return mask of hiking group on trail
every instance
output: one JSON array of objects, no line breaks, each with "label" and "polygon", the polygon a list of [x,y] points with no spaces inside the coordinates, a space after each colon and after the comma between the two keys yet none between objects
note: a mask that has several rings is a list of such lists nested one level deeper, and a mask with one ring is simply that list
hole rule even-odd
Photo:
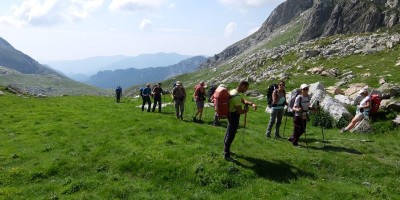
[{"label": "hiking group on trail", "polygon": [[[245,114],[244,127],[245,129],[247,113],[250,105],[256,111],[258,106],[255,103],[245,99],[241,96],[249,89],[249,82],[245,81],[241,81],[237,87],[229,91],[227,87],[223,84],[218,85],[212,82],[210,89],[206,92],[207,87],[204,81],[200,81],[194,88],[193,99],[195,106],[192,116],[193,122],[202,123],[203,112],[205,107],[205,103],[208,97],[207,107],[211,102],[214,107],[214,119],[212,123],[213,126],[221,126],[220,119],[227,119],[227,125],[224,140],[224,144],[223,155],[225,160],[232,161],[236,161],[232,157],[231,146],[234,140],[239,127],[240,115]],[[316,101],[316,106],[311,103],[311,97],[309,94],[309,84],[302,84],[291,93],[290,99],[286,98],[285,81],[281,80],[276,84],[271,84],[267,90],[267,105],[271,112],[267,128],[265,134],[266,138],[271,138],[272,131],[275,138],[281,138],[280,130],[284,115],[293,115],[293,130],[291,135],[287,140],[291,142],[293,146],[298,146],[300,137],[305,134],[310,112],[320,111],[319,101]],[[368,118],[369,114],[373,109],[375,113],[379,107],[379,102],[372,104],[372,99],[377,97],[371,97],[368,93],[368,89],[363,88],[358,94],[364,97],[358,106],[356,115],[346,127],[341,130],[342,133],[352,129],[356,124],[365,118]],[[140,88],[140,94],[143,100],[142,107],[142,113],[147,102],[147,112],[150,112],[151,104],[150,96],[155,100],[152,109],[153,113],[158,103],[158,111],[161,112],[162,104],[162,95],[166,95],[161,87],[161,83],[158,83],[152,90],[149,83],[145,88]],[[186,109],[185,104],[187,96],[186,90],[181,81],[176,81],[173,86],[171,95],[175,111],[175,115],[177,119],[183,120],[183,115]],[[283,133],[285,133],[287,116]],[[275,124],[275,130],[272,129]],[[321,125],[322,131],[323,135],[323,129]]]}]

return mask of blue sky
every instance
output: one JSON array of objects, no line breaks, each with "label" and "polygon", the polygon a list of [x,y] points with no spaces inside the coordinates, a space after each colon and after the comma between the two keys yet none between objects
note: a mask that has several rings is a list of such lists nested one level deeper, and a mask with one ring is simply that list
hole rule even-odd
[{"label": "blue sky", "polygon": [[134,56],[147,53],[168,52],[173,52],[186,55],[212,55],[220,52],[230,45],[246,37],[257,30],[267,18],[272,10],[285,0],[0,0],[0,36],[9,42],[17,49],[40,61],[69,60],[82,59],[90,57],[120,55]]}]

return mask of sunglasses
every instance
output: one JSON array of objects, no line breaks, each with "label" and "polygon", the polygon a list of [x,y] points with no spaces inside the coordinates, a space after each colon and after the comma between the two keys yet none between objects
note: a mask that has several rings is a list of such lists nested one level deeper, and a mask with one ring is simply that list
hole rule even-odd
[{"label": "sunglasses", "polygon": [[285,86],[285,84],[277,84],[280,85]]},{"label": "sunglasses", "polygon": [[309,88],[304,88],[301,90],[309,90]]}]

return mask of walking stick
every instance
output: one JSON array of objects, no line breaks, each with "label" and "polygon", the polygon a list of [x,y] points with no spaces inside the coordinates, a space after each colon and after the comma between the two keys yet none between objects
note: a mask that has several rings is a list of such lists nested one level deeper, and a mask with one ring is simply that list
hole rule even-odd
[{"label": "walking stick", "polygon": [[[243,136],[243,144],[245,144],[245,138],[246,130],[245,132],[247,120],[247,111],[245,114],[244,122],[244,126],[243,129],[244,127]],[[246,103],[245,108],[246,109],[248,109],[248,105]]]},{"label": "walking stick", "polygon": [[[323,147],[325,147],[324,131],[322,123],[321,125],[322,135],[322,139]],[[321,115],[319,105],[319,101],[316,102],[318,109],[318,114],[320,119],[321,119]]]},{"label": "walking stick", "polygon": [[285,113],[286,117],[285,115],[285,120],[283,134],[283,138],[285,133],[286,128],[287,116],[288,114],[286,109]]}]

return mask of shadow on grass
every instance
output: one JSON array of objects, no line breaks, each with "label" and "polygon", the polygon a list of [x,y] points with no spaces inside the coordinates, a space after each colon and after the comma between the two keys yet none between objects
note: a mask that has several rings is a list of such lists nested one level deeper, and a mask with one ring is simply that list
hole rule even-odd
[{"label": "shadow on grass", "polygon": [[235,157],[246,160],[251,165],[246,165],[238,161],[234,162],[240,166],[252,170],[260,177],[271,180],[277,182],[288,183],[293,180],[296,180],[302,177],[306,177],[311,178],[315,177],[315,175],[309,172],[307,172],[289,164],[282,161],[272,161],[274,162],[264,160],[257,158],[239,155]]},{"label": "shadow on grass", "polygon": [[344,147],[336,146],[329,146],[331,145],[327,146],[323,147],[324,146],[319,147],[309,146],[310,149],[317,150],[327,151],[336,152],[344,152],[358,155],[362,155],[362,152],[358,151],[359,150]]}]

